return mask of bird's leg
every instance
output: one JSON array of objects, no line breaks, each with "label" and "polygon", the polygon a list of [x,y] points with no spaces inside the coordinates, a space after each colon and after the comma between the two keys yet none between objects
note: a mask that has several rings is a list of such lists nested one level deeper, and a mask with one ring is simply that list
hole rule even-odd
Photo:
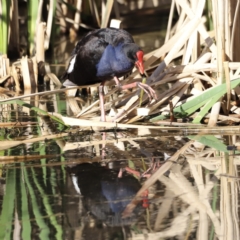
[{"label": "bird's leg", "polygon": [[101,117],[101,121],[106,122],[106,118],[104,106],[104,82],[102,82],[99,87],[99,95],[100,105]]},{"label": "bird's leg", "polygon": [[116,87],[117,85],[120,89],[121,88],[121,84],[118,78],[117,78],[115,75],[114,80],[116,84]]}]

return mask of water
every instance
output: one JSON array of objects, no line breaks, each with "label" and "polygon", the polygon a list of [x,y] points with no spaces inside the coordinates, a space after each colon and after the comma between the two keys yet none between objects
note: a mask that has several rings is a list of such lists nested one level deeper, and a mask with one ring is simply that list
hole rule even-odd
[{"label": "water", "polygon": [[[239,144],[238,127],[206,130],[202,128],[181,128],[172,130],[140,129],[111,129],[105,133],[101,128],[97,129],[78,127],[67,128],[59,123],[16,105],[6,105],[1,111],[1,122],[5,123],[0,130],[1,143],[0,148],[1,169],[0,190],[0,239],[128,239],[239,239],[239,153],[237,147]],[[72,115],[63,93],[41,98],[39,106],[49,112],[58,112],[64,115]],[[155,45],[154,34],[149,36],[150,46]],[[59,66],[52,66],[52,72],[62,72]],[[145,44],[148,40],[138,40]],[[37,99],[30,99],[32,104]],[[226,148],[230,145],[236,148]],[[45,89],[52,86],[44,86]]]}]

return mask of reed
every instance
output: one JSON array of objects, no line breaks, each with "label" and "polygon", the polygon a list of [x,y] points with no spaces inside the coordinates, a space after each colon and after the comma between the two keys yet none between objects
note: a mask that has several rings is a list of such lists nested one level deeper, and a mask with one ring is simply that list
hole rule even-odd
[{"label": "reed", "polygon": [[29,54],[32,55],[34,54],[35,48],[36,33],[37,19],[39,19],[38,14],[42,12],[38,10],[39,6],[41,6],[38,1],[31,0],[27,2],[28,4],[27,8],[28,10],[28,20],[27,18],[28,24],[28,44]]},{"label": "reed", "polygon": [[9,35],[9,31],[8,26],[9,28],[9,23],[10,5],[10,1],[1,0],[0,3],[0,54],[7,54],[7,50]]}]

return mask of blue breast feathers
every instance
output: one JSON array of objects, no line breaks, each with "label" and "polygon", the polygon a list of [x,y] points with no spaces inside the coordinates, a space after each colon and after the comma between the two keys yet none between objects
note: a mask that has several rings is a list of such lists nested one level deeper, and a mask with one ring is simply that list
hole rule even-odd
[{"label": "blue breast feathers", "polygon": [[120,76],[121,74],[125,75],[124,74],[132,70],[134,63],[131,62],[125,54],[122,49],[122,44],[121,44],[117,46],[108,45],[105,49],[100,60],[96,66],[97,72],[97,77]]}]

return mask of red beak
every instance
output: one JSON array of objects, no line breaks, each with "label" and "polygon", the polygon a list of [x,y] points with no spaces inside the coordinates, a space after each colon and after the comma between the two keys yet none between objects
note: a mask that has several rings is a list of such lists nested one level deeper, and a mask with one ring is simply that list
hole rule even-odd
[{"label": "red beak", "polygon": [[144,70],[143,59],[143,51],[139,50],[136,54],[137,55],[137,59],[138,59],[135,63],[135,64],[138,69],[140,73],[140,74],[144,74]]}]

